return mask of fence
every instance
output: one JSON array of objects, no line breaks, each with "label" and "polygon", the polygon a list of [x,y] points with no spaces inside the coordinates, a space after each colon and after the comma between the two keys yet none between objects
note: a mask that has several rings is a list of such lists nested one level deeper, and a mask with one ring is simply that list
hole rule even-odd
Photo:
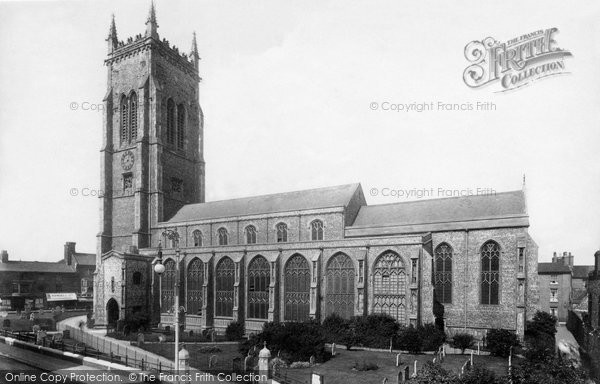
[{"label": "fence", "polygon": [[113,341],[105,337],[101,337],[65,324],[64,329],[69,331],[71,338],[81,343],[85,344],[86,348],[90,348],[96,351],[95,355],[93,351],[88,355],[119,363],[132,367],[139,368],[143,370],[149,370],[153,369],[159,371],[175,369],[173,363],[164,358],[158,357],[137,348],[130,347],[119,342]]}]

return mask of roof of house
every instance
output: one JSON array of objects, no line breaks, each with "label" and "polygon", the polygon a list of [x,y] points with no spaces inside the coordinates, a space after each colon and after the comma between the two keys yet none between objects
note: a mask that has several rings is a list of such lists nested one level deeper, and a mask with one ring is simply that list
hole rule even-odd
[{"label": "roof of house", "polygon": [[96,262],[96,256],[95,254],[83,253],[76,253],[72,255],[76,259],[77,264],[87,266],[95,266]]},{"label": "roof of house", "polygon": [[357,183],[330,187],[306,190],[249,197],[186,205],[181,208],[168,222],[170,223],[210,219],[244,216],[325,208],[346,207],[356,192],[362,187]]},{"label": "roof of house", "polygon": [[589,274],[589,273],[593,271],[595,267],[593,266],[577,265],[573,266],[573,278],[583,279],[587,279]]},{"label": "roof of house", "polygon": [[567,266],[560,263],[544,262],[540,262],[538,265],[538,274],[571,274],[571,269]]},{"label": "roof of house", "polygon": [[[358,235],[439,231],[443,231],[470,228],[511,227],[529,226],[524,191],[511,191],[501,193],[434,199],[427,199],[415,201],[361,207],[355,221],[349,229],[350,236],[354,231]],[[369,231],[359,230],[363,228],[383,228],[388,227],[387,233],[386,230]]]},{"label": "roof of house", "polygon": [[23,261],[7,261],[9,262],[0,263],[0,272],[25,272],[48,273],[71,273],[75,272],[74,268],[63,263],[49,262]]}]

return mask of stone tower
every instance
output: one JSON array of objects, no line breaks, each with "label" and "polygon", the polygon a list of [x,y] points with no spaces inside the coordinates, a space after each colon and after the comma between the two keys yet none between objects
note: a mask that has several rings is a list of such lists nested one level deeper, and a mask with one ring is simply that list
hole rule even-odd
[{"label": "stone tower", "polygon": [[203,117],[199,102],[198,52],[194,33],[190,54],[183,53],[165,39],[159,39],[155,8],[152,2],[146,24],[145,32],[123,42],[118,40],[114,17],[111,23],[107,39],[108,53],[105,62],[107,69],[107,91],[104,101],[105,110],[102,148],[101,153],[101,189],[105,192],[101,199],[97,259],[100,264],[102,255],[112,250],[134,253],[136,249],[148,247],[152,244],[151,234],[157,223],[168,219],[184,204],[204,202]]}]

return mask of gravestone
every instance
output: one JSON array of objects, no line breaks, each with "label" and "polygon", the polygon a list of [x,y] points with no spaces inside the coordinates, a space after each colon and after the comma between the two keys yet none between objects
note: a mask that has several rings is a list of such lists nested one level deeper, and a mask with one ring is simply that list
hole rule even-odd
[{"label": "gravestone", "polygon": [[331,348],[331,352],[332,356],[336,356],[336,344],[334,343],[332,343]]},{"label": "gravestone", "polygon": [[311,366],[315,364],[315,356],[313,355],[311,355],[309,359],[309,363]]},{"label": "gravestone", "polygon": [[398,353],[396,357],[396,366],[398,367],[400,365],[401,359],[401,353]]}]

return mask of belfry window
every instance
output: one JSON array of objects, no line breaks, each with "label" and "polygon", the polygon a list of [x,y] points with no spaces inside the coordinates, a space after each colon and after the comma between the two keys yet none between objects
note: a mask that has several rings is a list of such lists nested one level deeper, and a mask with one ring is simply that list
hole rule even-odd
[{"label": "belfry window", "polygon": [[137,131],[138,127],[137,114],[138,110],[137,105],[137,96],[134,92],[130,97],[130,104],[129,127],[129,133],[128,138],[129,142],[135,141],[137,137]]},{"label": "belfry window", "polygon": [[123,95],[121,102],[121,125],[120,136],[122,144],[128,142],[129,132],[128,126],[129,124],[129,106],[127,98]]},{"label": "belfry window", "polygon": [[184,145],[184,141],[185,135],[184,137],[185,125],[185,109],[183,104],[179,104],[177,107],[177,134],[176,132],[177,140],[177,146],[179,149],[183,149]]},{"label": "belfry window", "polygon": [[131,144],[137,138],[138,124],[138,117],[137,119],[138,110],[137,95],[133,93],[128,97],[122,95],[120,106],[121,111],[120,128],[120,140],[121,144]]},{"label": "belfry window", "polygon": [[481,304],[488,305],[495,305],[499,304],[499,278],[500,247],[495,241],[488,241],[481,247]]},{"label": "belfry window", "polygon": [[176,134],[175,129],[175,105],[172,99],[167,100],[167,143],[171,145],[175,145],[175,138]]}]

